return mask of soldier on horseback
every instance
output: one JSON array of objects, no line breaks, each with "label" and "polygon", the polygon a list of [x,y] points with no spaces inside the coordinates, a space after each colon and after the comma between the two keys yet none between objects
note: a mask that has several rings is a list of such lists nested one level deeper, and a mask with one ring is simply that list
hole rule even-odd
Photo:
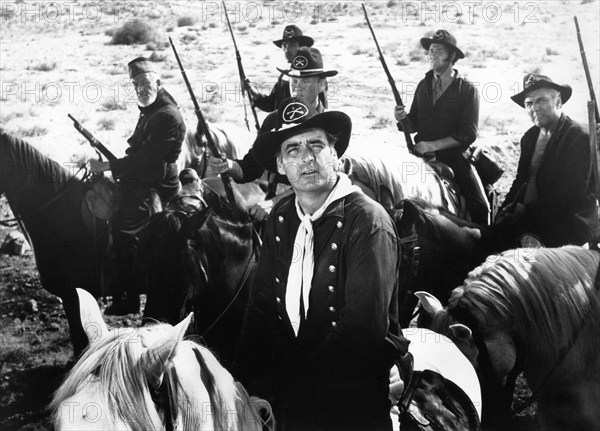
[{"label": "soldier on horseback", "polygon": [[104,311],[106,315],[119,315],[139,312],[139,277],[135,277],[135,260],[138,240],[137,236],[150,214],[149,198],[156,193],[164,203],[177,194],[179,186],[178,172],[176,162],[180,152],[185,133],[185,125],[174,98],[161,86],[161,82],[148,59],[139,56],[128,64],[129,75],[137,95],[140,114],[134,133],[128,140],[130,146],[126,152],[126,156],[112,161],[90,160],[91,172],[98,173],[110,170],[114,178],[120,181],[122,200],[113,220],[113,231],[116,267],[116,273],[112,285],[113,304]]},{"label": "soldier on horseback", "polygon": [[[268,112],[275,111],[282,101],[291,96],[289,85],[290,85],[289,78],[285,73],[281,72],[279,77],[269,95],[262,94],[251,87],[252,97],[255,106],[263,111]],[[298,50],[302,47],[312,47],[315,41],[309,36],[303,35],[302,31],[295,25],[289,25],[284,28],[283,34],[281,39],[273,41],[275,45],[283,50],[286,60],[289,64],[295,58]]]},{"label": "soldier on horseback", "polygon": [[[327,85],[326,78],[337,75],[337,70],[324,70],[322,57],[320,52],[317,48],[300,47],[292,61],[290,70],[284,70],[278,69],[281,73],[290,78],[290,88],[292,96],[308,108],[308,118],[325,110],[326,106],[324,102]],[[225,160],[210,156],[208,163],[207,176],[216,175],[226,172],[237,182],[244,183],[260,178],[264,174],[264,169],[256,159],[252,148],[241,160]],[[284,176],[274,173],[269,173],[269,190],[265,201],[261,202],[250,209],[251,216],[258,220],[264,220],[268,215],[272,207],[282,195],[289,188],[289,184]],[[266,117],[259,133],[265,133],[277,128],[278,111],[274,111]]]},{"label": "soldier on horseback", "polygon": [[487,201],[474,171],[463,154],[475,140],[477,136],[479,109],[479,98],[476,88],[452,67],[458,60],[465,57],[463,52],[458,48],[455,37],[446,30],[438,30],[431,38],[421,38],[420,43],[428,52],[431,69],[417,87],[410,113],[405,113],[404,106],[396,105],[394,113],[400,130],[405,119],[411,133],[416,132],[414,152],[425,157],[434,155],[437,161],[441,161],[452,169],[455,180],[465,198],[472,221],[482,224],[489,224],[489,209]]}]

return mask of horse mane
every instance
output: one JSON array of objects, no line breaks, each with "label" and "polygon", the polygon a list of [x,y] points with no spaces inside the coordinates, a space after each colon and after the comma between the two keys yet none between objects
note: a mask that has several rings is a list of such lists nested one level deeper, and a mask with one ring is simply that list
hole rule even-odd
[{"label": "horse mane", "polygon": [[[78,393],[81,388],[96,382],[100,388],[97,394],[107,407],[113,423],[123,422],[134,430],[163,429],[164,412],[159,415],[155,406],[157,400],[149,386],[141,358],[143,351],[157,339],[159,334],[171,328],[169,324],[158,324],[141,328],[119,328],[93,342],[67,376],[63,384],[56,393],[50,407],[56,419],[60,413],[61,403]],[[184,340],[179,344],[171,366],[166,367],[162,385],[167,385],[172,417],[181,421],[184,430],[200,430],[206,427],[208,413],[214,424],[214,429],[227,430],[238,429],[259,429],[260,419],[254,409],[239,408],[261,404],[250,399],[238,386],[209,350],[192,341]],[[178,363],[178,356],[195,358],[201,370],[200,375],[196,374],[197,368]],[[204,386],[209,395],[211,412],[209,413],[206,405],[198,405],[198,400],[203,399]],[[197,384],[200,377],[204,385]]]},{"label": "horse mane", "polygon": [[[492,256],[483,264],[470,273],[462,286],[453,291],[448,308],[449,315],[463,310],[476,311],[484,319],[478,323],[482,331],[495,327],[513,328],[521,342],[535,339],[541,354],[557,359],[561,348],[569,344],[580,330],[585,318],[593,315],[599,306],[598,292],[595,286],[600,257],[600,253],[573,246],[568,246],[558,249],[522,249],[508,250],[497,256]],[[440,320],[448,319],[448,316],[435,316]],[[528,348],[533,348],[532,343],[528,343]],[[594,326],[598,322],[589,322]]]},{"label": "horse mane", "polygon": [[[35,148],[23,140],[12,135],[2,132],[0,135],[0,159],[3,165],[3,176],[16,175],[20,180],[22,186],[38,183],[46,184],[56,192],[60,191],[65,184],[70,181],[73,177],[65,168],[55,161],[45,156]],[[22,189],[22,194],[32,191]]]}]

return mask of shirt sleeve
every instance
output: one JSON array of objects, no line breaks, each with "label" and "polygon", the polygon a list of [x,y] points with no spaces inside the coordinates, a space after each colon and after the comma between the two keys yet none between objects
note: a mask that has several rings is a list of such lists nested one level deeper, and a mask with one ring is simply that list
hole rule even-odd
[{"label": "shirt sleeve", "polygon": [[465,90],[463,96],[464,97],[463,108],[460,117],[459,124],[455,133],[451,134],[450,136],[462,144],[460,148],[464,152],[477,138],[479,112],[479,96],[477,90],[473,85],[464,82]]}]

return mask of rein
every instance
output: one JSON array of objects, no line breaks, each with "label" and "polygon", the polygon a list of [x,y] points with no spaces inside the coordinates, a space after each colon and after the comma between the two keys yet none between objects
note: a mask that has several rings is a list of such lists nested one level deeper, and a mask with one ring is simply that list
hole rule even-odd
[{"label": "rein", "polygon": [[409,276],[407,281],[407,285],[410,286],[412,279],[418,275],[418,272],[420,260],[420,247],[418,244],[418,234],[414,234],[409,236],[398,239],[402,247],[402,260],[410,259],[410,265]]}]

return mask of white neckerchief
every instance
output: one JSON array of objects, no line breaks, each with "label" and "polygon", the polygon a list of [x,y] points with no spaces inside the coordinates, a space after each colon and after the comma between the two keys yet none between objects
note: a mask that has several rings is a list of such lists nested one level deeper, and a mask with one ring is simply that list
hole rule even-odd
[{"label": "white neckerchief", "polygon": [[286,309],[296,336],[298,335],[301,318],[301,293],[304,306],[304,319],[308,310],[309,301],[308,301],[314,269],[314,236],[312,223],[320,218],[331,203],[361,189],[353,185],[347,175],[343,173],[337,173],[338,181],[322,206],[311,215],[304,214],[296,197],[295,204],[298,216],[301,220],[294,243],[294,252],[288,275],[285,300],[286,304]]}]

